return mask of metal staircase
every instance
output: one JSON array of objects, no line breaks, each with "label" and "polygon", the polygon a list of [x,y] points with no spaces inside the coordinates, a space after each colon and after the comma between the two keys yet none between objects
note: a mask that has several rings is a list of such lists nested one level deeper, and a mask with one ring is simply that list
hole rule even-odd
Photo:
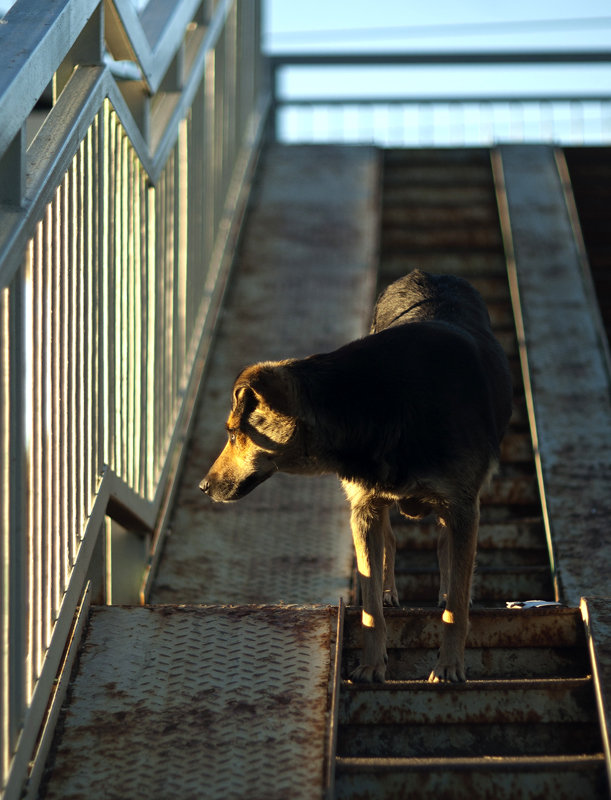
[{"label": "metal staircase", "polygon": [[[415,608],[387,611],[390,680],[383,686],[361,686],[342,679],[339,695],[336,788],[337,798],[480,797],[605,797],[608,790],[596,702],[580,610],[555,606],[516,611],[505,608],[506,601],[555,600],[536,477],[489,152],[483,150],[387,151],[384,169],[380,283],[382,287],[415,266],[462,275],[480,290],[489,308],[494,328],[510,359],[514,382],[514,413],[503,446],[500,472],[482,499],[481,523],[466,662],[468,684],[438,687],[425,681],[440,643],[439,612],[434,610],[438,586],[434,523],[407,522],[397,514],[393,527],[397,536],[397,585],[402,605]],[[358,662],[360,614],[349,608],[344,625],[342,674],[348,675]]]},{"label": "metal staircase", "polygon": [[[606,780],[591,676],[587,662],[581,615],[574,609],[550,608],[528,611],[474,609],[466,659],[469,676],[467,684],[437,687],[417,677],[425,674],[440,643],[439,614],[424,609],[388,613],[391,680],[382,686],[358,686],[344,681],[340,694],[336,794],[338,798],[394,798],[448,796],[459,798],[499,797],[604,797]],[[359,614],[350,610],[345,621],[344,660],[350,663],[359,639]]]}]

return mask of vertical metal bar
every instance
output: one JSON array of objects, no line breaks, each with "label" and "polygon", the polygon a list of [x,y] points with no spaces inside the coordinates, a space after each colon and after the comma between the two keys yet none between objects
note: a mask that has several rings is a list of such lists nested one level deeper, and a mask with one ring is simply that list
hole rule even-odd
[{"label": "vertical metal bar", "polygon": [[105,254],[101,279],[102,283],[103,343],[104,398],[101,410],[101,423],[104,446],[101,462],[116,470],[117,466],[115,425],[116,417],[116,382],[114,329],[117,312],[115,297],[116,269],[116,209],[116,117],[108,101],[105,101],[105,138],[104,157],[105,191],[102,197],[103,207],[102,225],[106,227],[107,234],[103,239]]},{"label": "vertical metal bar", "polygon": [[12,485],[10,463],[11,402],[10,375],[10,291],[7,286],[0,290],[0,441],[2,445],[0,449],[0,785],[4,785],[7,779],[12,749],[10,715],[11,693],[11,673],[10,650],[12,643],[10,637],[11,616],[10,599],[11,566],[10,561],[10,548]]},{"label": "vertical metal bar", "polygon": [[93,356],[91,384],[92,388],[91,399],[92,414],[91,427],[92,448],[90,452],[91,463],[90,486],[90,493],[92,500],[97,491],[103,460],[103,417],[104,387],[103,366],[105,362],[102,349],[104,344],[103,333],[104,312],[103,307],[103,282],[107,269],[107,237],[100,234],[106,229],[105,220],[105,199],[107,192],[107,168],[105,128],[104,122],[106,114],[105,104],[94,119],[93,147],[90,179],[94,208],[92,218],[92,242],[95,249],[95,275],[91,284],[92,311],[91,324],[91,340]]},{"label": "vertical metal bar", "polygon": [[176,165],[176,204],[177,208],[176,221],[176,276],[175,299],[176,352],[175,365],[176,373],[175,392],[175,398],[179,397],[184,384],[187,346],[186,312],[187,298],[187,284],[188,224],[189,168],[188,128],[186,120],[182,120],[180,124],[176,148],[177,152]]},{"label": "vertical metal bar", "polygon": [[31,571],[34,575],[29,588],[32,595],[30,610],[31,626],[37,631],[31,635],[37,651],[31,660],[35,669],[33,680],[38,674],[39,659],[49,633],[48,610],[52,604],[50,576],[52,572],[51,542],[50,537],[51,504],[46,487],[52,474],[51,451],[52,444],[49,439],[48,430],[50,419],[49,407],[52,388],[49,380],[50,346],[52,333],[50,328],[51,298],[47,254],[44,249],[49,235],[45,233],[46,219],[38,224],[35,239],[29,244],[26,257],[26,280],[33,285],[33,301],[30,307],[31,318],[29,326],[33,333],[32,342],[28,344],[26,358],[31,361],[34,374],[33,388],[34,396],[31,413],[31,435],[29,441],[30,483],[28,490],[31,507],[28,524],[28,537],[33,546],[32,559],[40,559]]},{"label": "vertical metal bar", "polygon": [[122,140],[122,149],[123,167],[122,180],[124,211],[122,219],[123,233],[123,247],[122,254],[124,274],[124,288],[123,292],[124,316],[121,334],[124,345],[124,393],[123,397],[125,426],[127,467],[125,475],[125,480],[131,488],[135,486],[135,455],[134,451],[135,429],[134,373],[136,368],[136,355],[134,351],[135,327],[137,310],[134,301],[135,292],[134,277],[133,231],[133,204],[134,200],[133,189],[133,165],[130,157],[128,136],[123,133]]},{"label": "vertical metal bar", "polygon": [[[215,87],[216,81],[215,77],[216,65],[215,52],[211,51],[206,56],[206,63],[204,75],[205,98],[204,119],[204,193],[205,203],[203,211],[203,226],[205,238],[205,264],[210,265],[214,243],[214,235],[216,219],[214,198],[215,182],[214,178],[216,166],[215,152],[216,148],[215,127],[216,112],[215,107],[216,98],[215,93]],[[212,288],[207,284],[208,292]]]},{"label": "vertical metal bar", "polygon": [[80,155],[81,144],[75,155],[69,172],[70,180],[68,203],[68,215],[65,219],[70,250],[69,271],[65,276],[66,286],[65,337],[66,344],[64,355],[67,360],[65,368],[66,402],[64,424],[64,431],[66,439],[64,473],[60,478],[66,487],[66,543],[62,592],[67,584],[71,568],[75,558],[76,542],[75,530],[76,480],[76,438],[78,409],[76,396],[79,377],[78,328],[78,274],[81,267],[79,246],[81,229],[79,191]]},{"label": "vertical metal bar", "polygon": [[224,57],[225,61],[223,73],[224,77],[223,95],[224,103],[223,140],[226,144],[224,151],[222,201],[223,207],[230,179],[236,145],[236,129],[235,125],[236,111],[236,98],[237,48],[237,3],[234,2],[226,18],[224,36]]},{"label": "vertical metal bar", "polygon": [[165,172],[163,172],[154,189],[154,195],[152,199],[155,222],[154,228],[155,248],[152,257],[153,261],[152,265],[155,282],[155,310],[152,328],[156,367],[155,375],[151,376],[154,396],[153,405],[154,433],[153,441],[154,453],[154,474],[156,478],[161,455],[161,440],[163,400],[163,391],[159,391],[158,386],[159,376],[164,374],[165,365],[164,354],[164,343],[159,334],[160,320],[163,320],[165,291],[163,274],[165,258],[164,250],[165,246],[165,209],[163,205],[163,201],[165,190]]},{"label": "vertical metal bar", "polygon": [[127,338],[124,334],[127,314],[127,283],[124,259],[125,245],[125,218],[127,201],[124,196],[126,184],[124,168],[123,132],[117,124],[116,133],[116,145],[117,167],[115,176],[116,186],[116,199],[115,260],[116,296],[114,300],[117,311],[114,322],[115,358],[115,402],[116,472],[122,478],[128,482],[127,446],[126,391]]},{"label": "vertical metal bar", "polygon": [[225,83],[225,31],[223,31],[218,40],[215,50],[215,60],[216,64],[215,75],[215,109],[216,113],[215,128],[215,178],[213,199],[215,206],[215,221],[214,232],[218,231],[218,224],[222,217],[223,209],[222,198],[223,194],[225,154],[227,145],[225,126],[225,116],[226,98],[224,93]]},{"label": "vertical metal bar", "polygon": [[[163,431],[166,385],[166,347],[165,338],[162,334],[165,324],[165,304],[166,290],[165,281],[166,259],[166,241],[167,211],[165,204],[167,177],[167,165],[156,185],[155,194],[156,243],[154,272],[156,281],[156,307],[154,329],[154,338],[157,366],[157,371],[154,377],[155,395],[155,480],[158,473],[159,465],[162,458]],[[162,376],[163,386],[159,386],[160,376]]]},{"label": "vertical metal bar", "polygon": [[134,151],[130,145],[130,159],[132,164],[133,219],[132,226],[133,248],[133,270],[134,290],[133,294],[134,312],[134,335],[133,339],[134,353],[133,378],[134,418],[134,452],[135,482],[134,487],[140,496],[145,495],[143,475],[142,449],[143,427],[142,422],[143,416],[142,403],[147,399],[142,393],[143,382],[144,362],[146,358],[146,352],[143,348],[143,319],[145,314],[142,279],[142,260],[141,231],[142,219],[140,167]]},{"label": "vertical metal bar", "polygon": [[73,444],[72,455],[75,460],[72,470],[74,478],[74,487],[72,520],[73,528],[71,546],[71,568],[75,562],[80,542],[82,527],[82,509],[85,502],[83,490],[84,484],[86,454],[84,449],[86,433],[85,424],[85,401],[84,388],[86,384],[86,301],[85,286],[88,270],[88,258],[85,247],[87,232],[85,185],[87,136],[81,142],[77,157],[77,214],[71,224],[76,225],[78,233],[77,262],[74,281],[75,299],[75,310],[74,317],[76,321],[75,340],[74,344],[75,354],[74,376],[75,382],[73,395],[74,405],[74,418],[72,422],[72,430]]},{"label": "vertical metal bar", "polygon": [[28,677],[26,672],[27,639],[26,564],[27,542],[25,497],[27,485],[24,414],[24,306],[22,275],[17,273],[9,289],[3,289],[4,301],[4,325],[6,337],[0,345],[6,350],[5,365],[8,369],[4,377],[8,402],[8,440],[4,455],[8,455],[9,490],[8,533],[7,552],[10,569],[4,602],[8,611],[8,650],[7,663],[9,700],[7,734],[7,742],[11,745],[15,743],[26,705]]},{"label": "vertical metal bar", "polygon": [[[25,253],[24,263],[20,276],[23,283],[24,351],[24,370],[23,381],[25,426],[28,452],[26,486],[27,556],[28,636],[29,645],[26,670],[30,675],[36,670],[41,649],[40,632],[41,605],[43,600],[41,575],[43,562],[40,544],[41,530],[37,510],[40,493],[38,469],[40,432],[37,385],[37,366],[34,350],[34,343],[37,339],[37,312],[35,292],[33,285],[34,261],[33,247],[31,241]],[[31,695],[31,687],[28,683],[27,696]]]},{"label": "vertical metal bar", "polygon": [[129,435],[130,422],[128,397],[129,329],[129,279],[126,256],[128,244],[127,240],[128,190],[128,176],[126,170],[126,154],[125,150],[126,138],[122,129],[118,127],[117,132],[118,139],[117,148],[119,160],[119,168],[117,172],[117,191],[119,206],[117,211],[118,227],[116,260],[117,278],[117,294],[116,303],[120,311],[115,330],[117,366],[117,425],[116,434],[120,439],[120,453],[121,461],[117,469],[118,475],[129,484],[130,480]]},{"label": "vertical metal bar", "polygon": [[148,186],[146,190],[146,214],[147,228],[146,259],[148,306],[149,310],[147,325],[147,438],[147,455],[146,460],[149,497],[155,492],[156,465],[156,417],[157,405],[156,376],[158,369],[158,354],[155,331],[156,311],[158,304],[158,297],[156,275],[157,228],[156,205],[156,193],[154,187]]},{"label": "vertical metal bar", "polygon": [[58,571],[54,578],[54,598],[53,613],[58,610],[61,600],[61,593],[68,575],[68,560],[70,529],[68,515],[70,486],[62,478],[67,472],[69,437],[68,421],[69,415],[69,350],[70,306],[69,281],[73,270],[71,240],[71,227],[69,223],[71,211],[70,195],[71,189],[71,176],[68,170],[61,188],[61,203],[60,208],[55,204],[49,209],[56,222],[56,233],[52,240],[51,245],[55,255],[54,269],[58,288],[55,310],[57,323],[55,341],[56,380],[54,382],[54,392],[56,396],[56,407],[57,433],[53,440],[53,446],[58,452],[58,461],[54,479],[59,500],[57,520],[53,538],[59,542]]},{"label": "vertical metal bar", "polygon": [[95,139],[95,121],[87,133],[86,140],[85,162],[83,171],[84,235],[84,270],[83,281],[82,344],[83,378],[81,390],[82,424],[82,440],[80,456],[82,460],[81,485],[82,502],[79,511],[78,539],[80,544],[84,527],[85,515],[90,508],[93,499],[92,486],[92,468],[95,450],[92,434],[92,422],[96,393],[93,384],[94,367],[92,329],[93,300],[92,289],[96,274],[96,257],[97,243],[94,237],[94,217],[93,194],[94,179],[93,170],[93,151]]},{"label": "vertical metal bar", "polygon": [[[163,260],[159,266],[164,276],[164,313],[161,319],[163,325],[158,334],[164,343],[164,386],[163,397],[164,403],[163,410],[162,429],[160,433],[160,445],[164,451],[167,440],[168,428],[173,408],[173,399],[175,395],[174,374],[175,333],[174,326],[175,256],[176,209],[175,205],[176,147],[170,155],[165,171],[164,200],[165,210],[165,219],[161,222],[164,226],[165,240],[165,250]],[[160,463],[163,456],[163,450],[160,454]]]},{"label": "vertical metal bar", "polygon": [[141,310],[140,332],[139,336],[140,368],[138,405],[139,411],[139,477],[141,494],[150,499],[152,497],[148,479],[148,460],[147,456],[148,444],[148,406],[150,402],[150,397],[148,393],[148,375],[147,371],[150,354],[148,343],[148,325],[151,314],[147,268],[148,264],[147,239],[148,214],[147,191],[147,181],[143,170],[139,166],[137,187],[138,195],[138,219],[136,231],[138,246],[138,273],[140,286],[139,303]]}]

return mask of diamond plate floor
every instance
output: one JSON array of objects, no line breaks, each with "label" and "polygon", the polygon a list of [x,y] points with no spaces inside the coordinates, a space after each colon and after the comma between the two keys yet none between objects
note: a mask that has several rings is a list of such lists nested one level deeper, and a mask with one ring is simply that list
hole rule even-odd
[{"label": "diamond plate floor", "polygon": [[327,146],[272,146],[264,156],[205,383],[166,545],[150,598],[152,603],[337,603],[339,595],[347,596],[352,560],[349,508],[336,477],[302,478],[278,474],[235,505],[214,505],[197,487],[226,440],[224,423],[229,412],[233,381],[243,366],[256,361],[302,356],[335,348],[367,332],[375,293],[379,163],[374,149]]},{"label": "diamond plate floor", "polygon": [[229,608],[191,607],[129,608],[110,607],[94,609],[58,748],[45,798],[63,800],[179,798],[185,800],[246,798],[266,800],[321,797],[322,789],[330,657],[338,608],[242,607]]}]

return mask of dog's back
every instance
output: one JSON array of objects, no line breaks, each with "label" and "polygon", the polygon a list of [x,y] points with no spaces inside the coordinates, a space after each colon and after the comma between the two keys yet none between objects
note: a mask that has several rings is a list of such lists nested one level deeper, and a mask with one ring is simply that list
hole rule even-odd
[{"label": "dog's back", "polygon": [[374,311],[371,332],[376,333],[388,328],[414,323],[443,322],[471,335],[480,353],[489,387],[489,394],[493,406],[498,442],[502,438],[511,414],[511,380],[506,356],[492,332],[488,311],[482,298],[472,285],[462,278],[450,275],[434,275],[418,270],[414,270],[390,285],[379,297]]},{"label": "dog's back", "polygon": [[489,316],[485,305],[480,295],[465,279],[450,275],[434,275],[418,270],[414,270],[393,283],[379,296],[374,312],[372,327],[372,332],[377,332],[386,328],[410,322],[421,322],[433,320],[444,321],[467,330],[485,330],[490,328]]}]

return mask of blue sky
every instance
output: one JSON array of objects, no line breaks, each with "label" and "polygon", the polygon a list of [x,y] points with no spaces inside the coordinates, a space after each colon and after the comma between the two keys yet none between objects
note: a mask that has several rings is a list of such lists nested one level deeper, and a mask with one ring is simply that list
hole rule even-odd
[{"label": "blue sky", "polygon": [[[438,49],[507,47],[516,48],[563,48],[572,49],[585,47],[609,49],[611,42],[611,6],[607,0],[587,0],[577,3],[573,0],[514,0],[510,3],[492,3],[488,0],[468,0],[462,3],[437,0],[425,3],[420,0],[308,0],[264,0],[265,17],[264,22],[265,46],[272,50],[299,49]],[[499,26],[495,32],[489,26]]]}]

